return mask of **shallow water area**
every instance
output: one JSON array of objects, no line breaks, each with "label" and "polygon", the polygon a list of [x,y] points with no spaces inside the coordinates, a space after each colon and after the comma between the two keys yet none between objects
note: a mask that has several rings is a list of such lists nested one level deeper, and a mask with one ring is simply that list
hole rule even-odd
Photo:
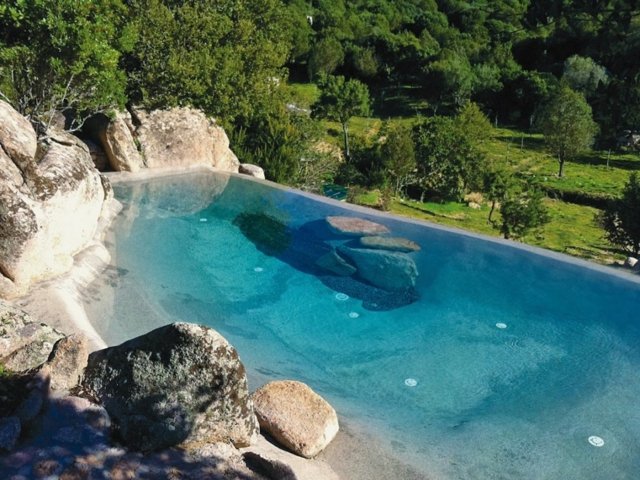
[{"label": "shallow water area", "polygon": [[[114,223],[106,242],[112,256],[112,269],[93,286],[93,298],[85,307],[99,334],[112,346],[171,321],[198,322],[217,329],[236,347],[247,368],[251,390],[272,379],[302,380],[330,401],[347,424],[377,439],[388,453],[428,478],[461,479],[633,479],[640,469],[640,417],[636,403],[640,395],[640,281],[515,246],[347,206],[227,174],[199,173],[115,185],[115,193],[126,207]],[[314,260],[344,240],[321,230],[327,215],[358,216],[386,225],[391,234],[419,243],[421,251],[409,254],[419,271],[414,291],[388,294],[350,277],[336,277],[315,267]]]}]

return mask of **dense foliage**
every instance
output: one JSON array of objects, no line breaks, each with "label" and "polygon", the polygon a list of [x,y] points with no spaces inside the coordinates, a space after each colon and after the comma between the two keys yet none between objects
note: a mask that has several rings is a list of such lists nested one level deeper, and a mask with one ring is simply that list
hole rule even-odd
[{"label": "dense foliage", "polygon": [[601,219],[603,226],[606,230],[608,239],[614,244],[619,246],[636,256],[640,254],[640,177],[634,172],[630,176],[623,190],[621,197],[612,203],[604,212]]}]

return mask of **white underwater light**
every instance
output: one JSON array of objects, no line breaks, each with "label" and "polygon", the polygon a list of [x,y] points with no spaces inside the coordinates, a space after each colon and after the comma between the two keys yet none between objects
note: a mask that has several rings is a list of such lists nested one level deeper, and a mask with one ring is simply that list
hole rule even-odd
[{"label": "white underwater light", "polygon": [[408,378],[404,380],[404,384],[409,387],[413,387],[417,386],[417,380],[413,378]]},{"label": "white underwater light", "polygon": [[354,319],[359,318],[360,314],[357,312],[353,311],[348,314],[349,318],[350,318]]},{"label": "white underwater light", "polygon": [[347,294],[343,293],[336,293],[335,296],[336,299],[340,301],[345,301],[349,299],[349,297]]},{"label": "white underwater light", "polygon": [[499,329],[505,329],[507,328],[507,324],[506,323],[498,322],[495,326]]},{"label": "white underwater light", "polygon": [[261,267],[255,267],[254,269],[254,273],[255,272],[259,273],[264,271],[265,270]]},{"label": "white underwater light", "polygon": [[200,218],[199,221],[202,222],[206,222],[209,220],[206,218]]},{"label": "white underwater light", "polygon": [[603,446],[605,442],[604,441],[601,437],[593,435],[588,438],[588,442],[592,445],[596,447],[601,447]]}]

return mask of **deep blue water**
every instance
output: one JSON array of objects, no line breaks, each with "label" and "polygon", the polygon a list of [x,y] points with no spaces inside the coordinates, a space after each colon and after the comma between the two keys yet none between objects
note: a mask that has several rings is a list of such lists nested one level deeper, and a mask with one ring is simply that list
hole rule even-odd
[{"label": "deep blue water", "polygon": [[[88,308],[96,320],[97,331],[112,345],[168,322],[180,320],[206,324],[218,330],[237,348],[247,368],[251,390],[268,380],[286,378],[304,381],[330,401],[343,419],[376,436],[400,459],[437,478],[470,479],[640,479],[640,283],[579,262],[573,263],[514,246],[363,210],[351,210],[336,202],[317,202],[313,198],[233,176],[202,173],[116,186],[116,194],[126,207],[115,223],[108,241],[114,264],[106,286]],[[411,255],[420,273],[411,299],[397,298],[357,281],[323,274],[313,266],[313,259],[341,240],[323,230],[325,216],[338,214],[368,218],[389,227],[393,234],[416,241],[423,249]],[[605,442],[598,448],[587,441],[593,435]],[[347,301],[336,298],[337,292],[349,294]]]}]

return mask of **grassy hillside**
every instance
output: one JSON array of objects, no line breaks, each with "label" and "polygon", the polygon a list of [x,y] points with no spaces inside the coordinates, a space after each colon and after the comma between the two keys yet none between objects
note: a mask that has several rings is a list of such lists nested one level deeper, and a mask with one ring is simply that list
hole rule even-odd
[{"label": "grassy hillside", "polygon": [[[600,211],[596,206],[601,204],[598,200],[613,198],[620,192],[631,171],[640,170],[640,155],[631,153],[600,152],[596,151],[565,164],[565,177],[557,178],[558,162],[545,151],[543,135],[502,128],[492,128],[491,137],[482,147],[489,158],[507,161],[516,171],[525,176],[534,176],[548,192],[549,198],[545,201],[552,219],[541,232],[529,235],[523,239],[526,243],[606,264],[625,257],[624,253],[616,250],[604,238],[604,232],[595,220]],[[499,237],[499,231],[488,222],[489,205],[483,204],[479,210],[470,208],[464,203],[450,202],[438,203],[396,199],[391,204],[391,212]],[[349,122],[350,135],[373,138],[380,130],[384,119],[355,117]],[[290,88],[291,102],[303,108],[309,108],[318,96],[317,86],[310,84],[291,84]],[[342,140],[340,125],[334,122],[324,121],[326,140],[340,147]],[[354,202],[375,207],[380,205],[379,192],[371,191],[355,195]],[[389,121],[410,124],[416,120],[416,116],[384,118]],[[494,214],[494,220],[500,223],[499,211]]]}]

